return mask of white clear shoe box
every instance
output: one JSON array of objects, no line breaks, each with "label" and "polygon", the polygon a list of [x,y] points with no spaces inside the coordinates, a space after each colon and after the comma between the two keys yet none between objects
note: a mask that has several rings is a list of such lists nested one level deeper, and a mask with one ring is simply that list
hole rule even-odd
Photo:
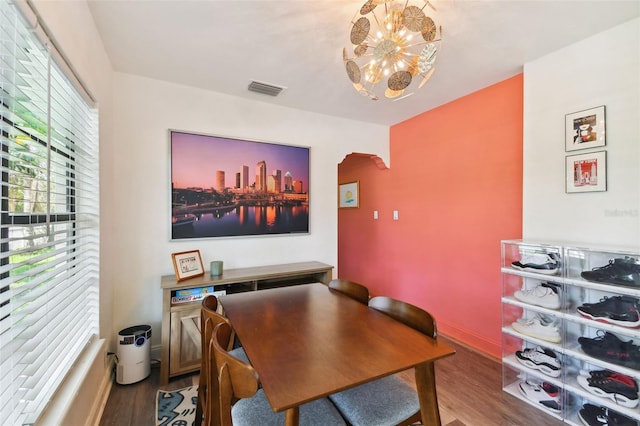
[{"label": "white clear shoe box", "polygon": [[[640,287],[622,286],[612,282],[596,282],[586,280],[581,276],[582,272],[608,265],[613,259],[640,259],[640,254],[634,251],[593,248],[580,248],[575,245],[513,240],[506,240],[501,243],[502,312],[503,389],[511,395],[522,400],[548,414],[569,424],[583,425],[577,414],[586,403],[608,409],[640,423],[640,406],[629,407],[618,404],[612,397],[596,395],[578,382],[579,374],[585,375],[594,370],[611,370],[631,377],[636,383],[640,383],[640,370],[589,355],[582,350],[580,338],[597,339],[605,333],[612,333],[622,341],[631,343],[640,349],[640,327],[630,323],[622,323],[628,326],[607,322],[600,318],[591,318],[579,313],[578,308],[588,303],[594,304],[615,297],[630,297],[640,299]],[[552,377],[535,368],[530,368],[518,360],[515,352],[538,346],[553,351],[562,364],[561,373],[558,377]],[[513,328],[513,323],[537,317],[557,323],[560,342],[546,340],[540,336],[524,334]],[[524,381],[531,386],[536,383],[549,389],[558,388],[558,394],[549,396],[560,401],[561,408],[559,412],[526,395],[519,384]],[[559,259],[558,273],[550,273],[549,269],[515,268],[512,262],[519,262],[523,259],[544,259],[544,254],[551,254],[551,259]],[[531,291],[544,284],[557,288],[560,306],[551,308],[534,296],[545,292]]]}]

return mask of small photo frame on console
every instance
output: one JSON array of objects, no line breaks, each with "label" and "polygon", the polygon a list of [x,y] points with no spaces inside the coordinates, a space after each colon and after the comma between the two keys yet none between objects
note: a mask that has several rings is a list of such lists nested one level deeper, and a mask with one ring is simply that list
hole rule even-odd
[{"label": "small photo frame on console", "polygon": [[199,250],[181,252],[172,254],[173,265],[177,281],[182,281],[191,278],[204,275],[204,270],[200,252]]}]

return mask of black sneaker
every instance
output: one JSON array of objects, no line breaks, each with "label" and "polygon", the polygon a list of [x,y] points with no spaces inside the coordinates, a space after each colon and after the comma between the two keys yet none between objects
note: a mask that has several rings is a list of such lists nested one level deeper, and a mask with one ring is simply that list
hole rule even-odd
[{"label": "black sneaker", "polygon": [[597,267],[589,271],[583,271],[581,275],[585,280],[596,282],[609,283],[631,287],[640,287],[640,264],[637,263],[637,259],[629,257],[621,258],[611,259],[608,265]]},{"label": "black sneaker", "polygon": [[619,405],[630,408],[634,408],[638,406],[638,386],[634,379],[626,375],[608,370],[597,370],[589,372],[589,376],[580,374],[577,378],[579,384],[594,395],[611,399]]},{"label": "black sneaker", "polygon": [[586,303],[576,308],[580,314],[591,319],[603,322],[610,323],[626,327],[640,327],[640,314],[638,310],[638,300],[634,298],[625,296],[613,296],[615,297],[603,298],[599,303]]},{"label": "black sneaker", "polygon": [[579,337],[578,341],[583,351],[588,355],[598,359],[638,370],[640,370],[640,348],[630,341],[623,341],[608,331],[603,334],[599,331],[599,335],[595,338]]},{"label": "black sneaker", "polygon": [[560,258],[558,254],[554,253],[532,253],[528,254],[524,254],[520,260],[512,262],[512,267],[521,270],[533,272],[548,275],[554,275],[558,273],[560,266]]},{"label": "black sneaker", "polygon": [[586,403],[581,409],[578,414],[583,423],[588,426],[638,426],[636,421],[621,414],[604,407],[594,405]]}]

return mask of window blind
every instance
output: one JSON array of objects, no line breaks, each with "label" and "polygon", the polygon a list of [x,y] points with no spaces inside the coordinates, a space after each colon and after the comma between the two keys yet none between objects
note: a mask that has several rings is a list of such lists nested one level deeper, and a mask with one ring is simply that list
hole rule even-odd
[{"label": "window blind", "polygon": [[0,425],[22,425],[34,423],[83,350],[98,334],[99,255],[98,126],[97,111],[89,106],[54,60],[46,45],[40,40],[13,3],[0,0],[0,152],[1,156],[0,293]]}]

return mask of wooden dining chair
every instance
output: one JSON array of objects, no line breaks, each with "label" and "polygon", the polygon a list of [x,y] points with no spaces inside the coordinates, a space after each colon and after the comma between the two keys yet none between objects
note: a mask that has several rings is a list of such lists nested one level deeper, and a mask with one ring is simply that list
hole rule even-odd
[{"label": "wooden dining chair", "polygon": [[361,284],[357,283],[353,281],[341,279],[334,279],[328,283],[328,287],[333,290],[339,292],[348,296],[366,305],[369,301],[369,291],[367,287]]},{"label": "wooden dining chair", "polygon": [[[334,394],[329,397],[347,421],[353,426],[381,426],[410,425],[421,421],[421,415],[419,399],[416,391],[397,375],[392,375]],[[369,300],[369,307],[385,314],[433,339],[437,337],[436,323],[431,314],[411,304],[387,297],[375,297]],[[431,385],[435,387],[435,380]]]},{"label": "wooden dining chair", "polygon": [[[285,419],[285,413],[273,411],[261,387],[258,374],[252,366],[231,355],[226,349],[232,332],[231,327],[228,323],[221,323],[215,327],[210,345],[209,354],[211,360],[210,364],[216,364],[218,371],[219,401],[221,426],[283,426]],[[299,422],[301,426],[346,426],[345,421],[327,397],[302,405],[300,409]],[[211,379],[208,386],[214,386]],[[209,378],[214,376],[210,373]]]},{"label": "wooden dining chair", "polygon": [[369,307],[381,312],[410,327],[420,332],[433,339],[437,339],[437,330],[436,321],[430,313],[414,305],[384,296],[373,297],[369,302]]},{"label": "wooden dining chair", "polygon": [[[218,300],[216,296],[211,295],[203,299],[201,306],[200,330],[201,334],[201,362],[196,411],[195,425],[200,426],[204,417],[204,424],[207,426],[219,426],[219,409],[217,409],[218,397],[218,386],[216,382],[213,388],[208,387],[207,380],[210,375],[209,372],[214,372],[217,378],[217,370],[214,366],[209,365],[209,345],[215,326],[220,323],[225,323],[229,320],[218,312]],[[245,353],[243,348],[239,347],[230,351],[233,356],[248,362],[248,358]],[[208,398],[209,388],[213,391],[212,398]],[[214,404],[213,407],[207,403],[213,398]],[[229,337],[229,345],[232,345],[233,335]]]}]

